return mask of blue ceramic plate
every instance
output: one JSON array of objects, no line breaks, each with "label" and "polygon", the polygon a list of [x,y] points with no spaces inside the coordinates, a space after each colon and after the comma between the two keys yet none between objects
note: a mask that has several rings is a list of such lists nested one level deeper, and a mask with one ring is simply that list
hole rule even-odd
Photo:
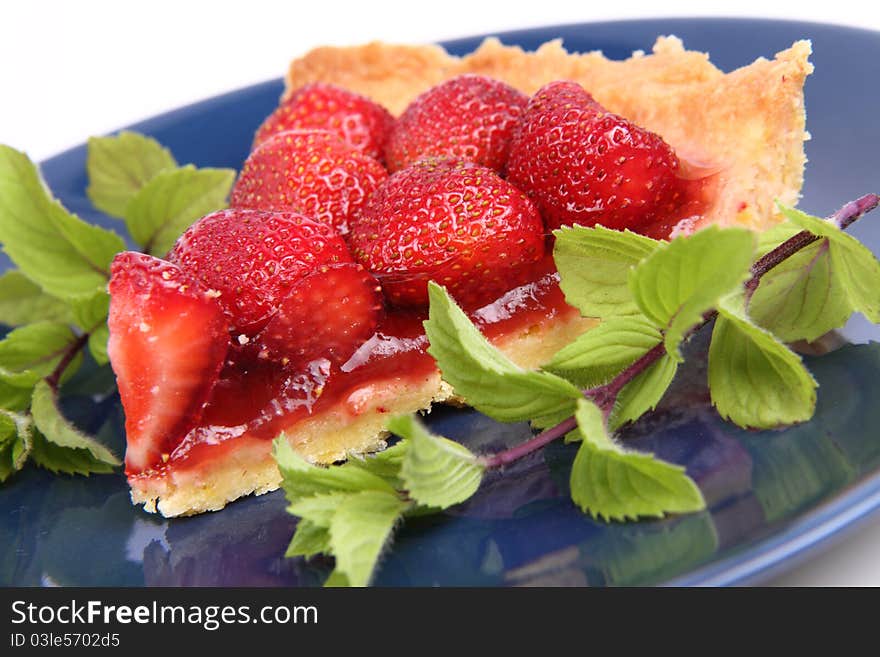
[{"label": "blue ceramic plate", "polygon": [[[574,452],[569,446],[555,445],[501,474],[493,473],[473,500],[441,516],[412,520],[403,529],[377,575],[378,585],[566,585],[737,584],[758,582],[793,565],[853,527],[880,507],[880,406],[877,402],[880,354],[875,328],[863,322],[848,325],[846,335],[854,343],[824,357],[806,359],[820,384],[817,414],[810,423],[780,432],[748,433],[720,421],[707,404],[703,377],[694,366],[678,377],[663,407],[628,430],[634,446],[686,466],[708,499],[708,511],[656,521],[611,525],[591,521],[570,503],[566,484]],[[221,512],[168,521],[131,506],[122,474],[81,478],[56,477],[28,467],[0,492],[0,583],[24,585],[317,585],[331,569],[328,560],[285,559],[282,555],[295,527],[280,492],[237,501]],[[847,200],[876,189],[880,124],[875,117],[880,98],[880,34],[823,25],[774,21],[693,19],[621,22],[549,27],[501,35],[504,41],[528,48],[561,36],[569,50],[602,50],[611,58],[624,58],[637,49],[650,50],[657,34],[677,34],[690,48],[710,52],[716,65],[727,71],[778,51],[800,38],[812,38],[816,73],[807,82],[808,124],[814,139],[807,144],[809,160],[802,207],[817,214],[829,213]],[[179,162],[238,168],[246,156],[254,129],[275,105],[283,85],[274,80],[165,114],[133,127],[169,145]],[[73,420],[123,451],[122,415],[108,368],[91,368],[70,384],[65,410]],[[529,436],[526,425],[501,425],[470,411],[439,409],[429,417],[434,430],[459,440],[476,450],[501,449]],[[66,206],[88,220],[109,224],[86,200],[85,147],[79,147],[43,163],[47,181]],[[860,222],[853,232],[878,252],[880,248],[880,221]],[[482,36],[445,44],[456,54],[474,49]],[[699,362],[701,343],[689,345]]]}]

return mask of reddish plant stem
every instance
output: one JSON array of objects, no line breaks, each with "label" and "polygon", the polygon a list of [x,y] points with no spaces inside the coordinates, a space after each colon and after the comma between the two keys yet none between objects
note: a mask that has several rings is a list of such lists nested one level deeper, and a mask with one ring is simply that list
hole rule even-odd
[{"label": "reddish plant stem", "polygon": [[[666,353],[665,346],[662,342],[656,345],[606,384],[583,391],[584,396],[598,405],[607,419],[621,390],[626,385],[656,362]],[[480,462],[488,469],[503,467],[539,450],[574,429],[578,424],[572,416],[557,425],[512,448],[494,454],[481,457]],[[801,231],[784,242],[755,262],[751,268],[751,277],[745,284],[747,300],[758,286],[763,275],[788,258],[820,238],[808,231]],[[878,207],[880,198],[877,194],[868,194],[846,204],[827,220],[844,230],[866,213]],[[711,322],[718,314],[715,309],[704,314],[702,321],[687,332],[685,336],[686,340]]]},{"label": "reddish plant stem", "polygon": [[60,379],[64,372],[78,353],[85,347],[89,339],[89,333],[83,333],[73,342],[69,346],[54,369],[45,379],[46,382],[52,390],[57,391]]}]

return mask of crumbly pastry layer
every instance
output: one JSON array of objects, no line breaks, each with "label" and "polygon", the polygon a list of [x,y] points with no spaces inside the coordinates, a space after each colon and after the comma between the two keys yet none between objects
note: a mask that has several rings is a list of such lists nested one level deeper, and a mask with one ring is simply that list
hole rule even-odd
[{"label": "crumbly pastry layer", "polygon": [[781,219],[773,200],[795,205],[803,182],[805,127],[803,84],[813,67],[808,60],[811,49],[809,41],[798,41],[771,60],[759,59],[750,65],[726,74],[711,64],[707,54],[686,50],[678,37],[658,37],[651,54],[636,53],[626,61],[611,61],[598,52],[584,54],[568,53],[558,39],[544,44],[532,53],[489,38],[473,53],[461,58],[451,56],[438,46],[404,46],[373,43],[357,47],[321,47],[292,62],[287,77],[287,92],[310,82],[321,81],[333,83],[369,96],[398,115],[414,97],[447,78],[466,73],[479,73],[500,79],[530,95],[547,82],[566,79],[578,82],[607,108],[662,136],[684,158],[718,174],[714,201],[700,222],[763,228]]},{"label": "crumbly pastry layer", "polygon": [[[663,136],[682,157],[715,173],[714,196],[700,222],[765,228],[780,219],[773,200],[796,204],[803,178],[805,129],[803,82],[812,69],[808,61],[810,42],[800,40],[771,60],[762,59],[726,75],[711,64],[706,54],[686,50],[676,37],[660,37],[649,55],[637,53],[625,61],[610,61],[600,53],[568,54],[558,40],[546,43],[533,53],[503,45],[496,39],[487,39],[476,52],[462,58],[453,57],[437,46],[403,46],[374,43],[358,47],[316,49],[292,63],[287,78],[287,92],[311,81],[330,82],[367,95],[398,115],[415,96],[444,80],[463,73],[479,73],[498,78],[530,94],[549,81],[567,79],[579,82],[604,106]],[[219,509],[240,496],[265,493],[280,486],[280,475],[271,456],[271,442],[244,435],[226,455],[189,470],[168,469],[163,475],[131,477],[132,501],[169,517]],[[328,463],[384,446],[384,423],[389,414],[426,411],[435,403],[451,400],[453,392],[436,371],[421,379],[375,381],[360,390],[364,406],[356,416],[340,408],[313,415],[291,427],[286,435],[297,451],[316,463]],[[594,323],[571,310],[494,341],[496,345],[522,367],[536,367]]]}]

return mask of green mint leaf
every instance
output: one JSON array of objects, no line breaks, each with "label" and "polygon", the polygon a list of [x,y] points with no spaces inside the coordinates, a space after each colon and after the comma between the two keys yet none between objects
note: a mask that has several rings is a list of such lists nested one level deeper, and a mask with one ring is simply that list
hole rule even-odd
[{"label": "green mint leaf", "polygon": [[376,490],[394,493],[394,488],[379,476],[359,467],[357,461],[350,461],[340,466],[323,467],[311,464],[296,453],[283,434],[273,442],[273,453],[282,476],[282,484],[288,499],[292,502],[315,495],[336,492],[351,492],[363,490]]},{"label": "green mint leaf", "polygon": [[801,231],[801,229],[789,221],[785,220],[757,234],[756,258],[762,257]]},{"label": "green mint leaf", "polygon": [[581,391],[569,382],[548,372],[528,371],[521,368],[490,344],[441,286],[429,282],[429,318],[424,325],[430,344],[428,351],[436,360],[444,379],[477,410],[497,420],[504,422],[526,421],[567,412],[570,416],[577,399],[581,398]]},{"label": "green mint leaf", "polygon": [[380,452],[359,456],[352,456],[353,461],[361,468],[380,477],[389,483],[393,488],[400,490],[405,488],[401,476],[401,470],[408,445],[407,441],[401,441],[396,444]]},{"label": "green mint leaf", "polygon": [[334,491],[291,500],[288,509],[289,513],[310,522],[319,527],[329,528],[331,521],[337,510],[346,504],[350,496],[356,493],[349,491]]},{"label": "green mint leaf", "polygon": [[47,440],[40,432],[35,432],[30,457],[37,465],[54,473],[88,476],[92,474],[107,474],[113,472],[113,466],[95,458],[87,449],[64,447]]},{"label": "green mint leaf", "polygon": [[608,319],[579,336],[576,340],[562,348],[543,369],[563,377],[582,388],[592,388],[606,383],[663,340],[663,336],[653,323],[641,315]]},{"label": "green mint leaf", "polygon": [[808,246],[785,260],[763,275],[759,285],[750,299],[748,309],[749,315],[756,323],[772,332],[778,338],[785,341],[805,340],[813,341],[829,331],[843,326],[854,311],[841,278],[835,275],[828,240],[823,239]]},{"label": "green mint leaf", "polygon": [[[46,440],[54,447],[75,450],[80,471],[86,469],[90,472],[110,472],[114,466],[121,465],[121,461],[110,450],[90,436],[86,435],[71,424],[62,414],[57,404],[57,395],[45,381],[40,381],[35,385],[31,407],[31,412],[35,426]],[[47,453],[54,455],[58,450],[46,449]],[[58,468],[58,461],[53,461]]]},{"label": "green mint leaf", "polygon": [[862,313],[873,323],[880,323],[880,263],[870,250],[862,244],[857,239],[841,230],[831,222],[809,215],[801,211],[780,205],[780,209],[790,222],[801,228],[828,240],[832,270],[835,276],[839,278],[841,286],[854,309]]},{"label": "green mint leaf", "polygon": [[686,237],[679,237],[657,249],[630,272],[629,283],[633,296],[642,312],[659,327],[664,330],[664,342],[668,353],[679,361],[683,360],[679,351],[679,346],[687,331],[700,322],[703,314],[714,306],[721,297],[731,292],[748,279],[755,248],[755,236],[747,230],[734,228],[724,229],[711,226]]},{"label": "green mint leaf", "polygon": [[114,217],[122,218],[129,202],[143,186],[164,170],[174,168],[178,165],[170,152],[155,140],[140,134],[125,131],[113,137],[93,137],[88,140],[87,160],[86,164],[89,180],[87,194],[96,208]]},{"label": "green mint leaf", "polygon": [[655,408],[671,384],[677,371],[678,362],[666,352],[660,359],[638,375],[624,387],[618,395],[617,402],[609,420],[610,427],[614,430],[629,422],[633,422],[640,418],[643,414]]},{"label": "green mint leaf", "polygon": [[348,495],[344,505],[340,506],[331,519],[329,530],[331,552],[336,558],[336,571],[344,576],[350,586],[365,586],[369,584],[379,558],[391,535],[394,527],[401,518],[409,504],[395,494],[376,490],[366,490]]},{"label": "green mint leaf", "polygon": [[[55,322],[38,322],[12,330],[0,343],[0,379],[11,385],[23,388],[31,388],[38,379],[50,375],[77,338],[68,325]],[[79,353],[66,369],[62,380],[76,371],[81,361]]]},{"label": "green mint leaf", "polygon": [[0,483],[4,482],[7,478],[17,470],[13,455],[13,450],[18,434],[18,427],[12,414],[7,412],[0,411]]},{"label": "green mint leaf", "polygon": [[746,316],[738,299],[728,299],[720,304],[709,350],[708,375],[711,398],[720,415],[743,427],[754,428],[770,428],[809,420],[815,409],[817,384],[798,356],[767,331],[752,323]]},{"label": "green mint leaf", "polygon": [[15,472],[22,468],[30,455],[33,444],[33,424],[29,415],[0,410],[0,484]]},{"label": "green mint leaf", "polygon": [[75,324],[84,331],[89,332],[106,323],[109,311],[110,296],[106,290],[99,290],[92,294],[70,299],[71,310]]},{"label": "green mint leaf", "polygon": [[601,410],[591,402],[582,399],[578,404],[576,415],[582,440],[573,464],[570,481],[572,498],[581,509],[595,517],[607,520],[623,520],[641,517],[661,517],[665,514],[697,511],[706,507],[701,491],[685,472],[683,467],[661,461],[650,454],[624,450],[608,434]]},{"label": "green mint leaf", "polygon": [[553,231],[556,238],[553,255],[561,278],[560,285],[568,303],[579,309],[584,316],[606,318],[639,314],[639,309],[633,299],[628,283],[629,271],[659,246],[661,242],[627,231],[617,231],[598,226],[591,228],[572,226]]},{"label": "green mint leaf", "polygon": [[387,428],[393,433],[406,439],[408,447],[405,452],[401,468],[401,477],[410,497],[423,506],[444,509],[464,501],[472,496],[480,486],[484,468],[469,450],[456,442],[429,433],[424,426],[411,415],[394,417],[387,424]]},{"label": "green mint leaf", "polygon": [[33,387],[41,377],[31,372],[18,373],[8,371],[0,366],[0,409],[11,411],[24,411],[29,408]]},{"label": "green mint leaf", "polygon": [[286,557],[293,557],[302,556],[308,558],[318,554],[330,552],[330,536],[328,527],[318,525],[308,519],[302,518],[297,524],[296,530],[285,554]]},{"label": "green mint leaf", "polygon": [[162,171],[149,181],[132,198],[125,211],[125,223],[134,240],[150,254],[162,257],[167,253],[181,234],[196,220],[209,213],[226,207],[226,200],[234,180],[235,172],[230,169],[197,169],[190,164],[182,168]]},{"label": "green mint leaf", "polygon": [[105,365],[110,362],[107,350],[107,346],[109,338],[109,328],[105,323],[94,329],[89,336],[88,345],[90,353],[98,365]]},{"label": "green mint leaf", "polygon": [[7,254],[24,274],[49,294],[63,299],[92,292],[105,286],[109,276],[109,266],[115,254],[125,248],[123,240],[113,232],[89,224],[69,213],[49,193],[36,167],[26,155],[6,146],[0,145],[0,239]]},{"label": "green mint leaf", "polygon": [[71,319],[69,309],[61,300],[47,294],[36,284],[19,271],[15,270],[9,270],[0,276],[0,324],[14,327],[39,321],[55,321],[66,322]]}]

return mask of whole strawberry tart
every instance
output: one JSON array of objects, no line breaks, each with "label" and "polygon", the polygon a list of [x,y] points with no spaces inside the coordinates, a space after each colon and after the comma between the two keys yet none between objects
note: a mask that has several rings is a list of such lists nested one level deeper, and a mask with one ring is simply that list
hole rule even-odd
[{"label": "whole strawberry tart", "polygon": [[565,303],[552,257],[552,230],[574,224],[632,230],[662,240],[712,224],[768,227],[779,219],[774,202],[795,203],[802,183],[805,130],[802,83],[811,70],[807,41],[726,75],[670,36],[658,39],[653,52],[614,62],[597,53],[569,54],[555,41],[529,53],[489,38],[475,53],[456,59],[437,46],[395,46],[376,43],[354,48],[318,48],[292,63],[280,107],[260,126],[231,196],[230,207],[197,220],[163,259],[131,252],[119,254],[112,266],[109,352],[126,415],[126,471],[133,501],[169,517],[219,509],[237,497],[277,489],[281,478],[271,454],[272,440],[282,434],[301,455],[316,463],[330,463],[384,447],[386,419],[456,398],[426,350],[427,282],[441,283],[494,345],[525,369],[535,367],[596,323]]}]

